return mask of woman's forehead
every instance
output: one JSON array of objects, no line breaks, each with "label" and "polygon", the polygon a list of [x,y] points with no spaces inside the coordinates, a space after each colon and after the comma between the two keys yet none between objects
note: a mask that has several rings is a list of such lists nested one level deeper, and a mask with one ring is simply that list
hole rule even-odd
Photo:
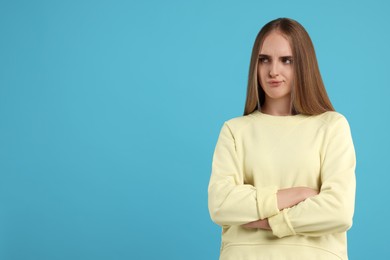
[{"label": "woman's forehead", "polygon": [[273,31],[266,36],[260,49],[260,53],[259,54],[269,55],[286,56],[292,56],[292,51],[289,40],[288,40],[286,36],[281,33],[277,31]]}]

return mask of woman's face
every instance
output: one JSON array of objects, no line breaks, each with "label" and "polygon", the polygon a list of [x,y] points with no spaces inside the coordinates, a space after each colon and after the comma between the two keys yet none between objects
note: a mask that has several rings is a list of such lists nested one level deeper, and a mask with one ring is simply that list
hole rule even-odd
[{"label": "woman's face", "polygon": [[258,76],[260,84],[266,95],[266,103],[268,99],[280,100],[285,99],[288,103],[290,100],[290,96],[293,80],[292,50],[288,41],[279,31],[272,31],[265,39],[259,53]]}]

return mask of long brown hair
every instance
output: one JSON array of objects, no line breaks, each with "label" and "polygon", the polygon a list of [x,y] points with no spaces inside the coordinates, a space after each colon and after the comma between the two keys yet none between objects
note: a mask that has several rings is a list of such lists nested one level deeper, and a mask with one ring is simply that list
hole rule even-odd
[{"label": "long brown hair", "polygon": [[266,37],[271,32],[276,30],[282,33],[289,40],[292,50],[293,57],[294,79],[291,94],[291,114],[298,114],[314,115],[329,111],[335,111],[325,89],[319,69],[313,44],[308,34],[302,25],[294,20],[286,18],[279,18],[268,23],[261,29],[256,38],[252,51],[248,80],[247,92],[244,115],[248,115],[263,105],[265,101],[265,94],[258,80],[258,58],[260,49]]}]

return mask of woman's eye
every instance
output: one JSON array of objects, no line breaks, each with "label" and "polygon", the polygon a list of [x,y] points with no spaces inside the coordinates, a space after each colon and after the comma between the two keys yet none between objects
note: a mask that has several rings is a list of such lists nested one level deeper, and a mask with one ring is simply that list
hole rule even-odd
[{"label": "woman's eye", "polygon": [[269,59],[268,58],[260,57],[259,59],[260,63],[268,63],[269,61]]},{"label": "woman's eye", "polygon": [[282,62],[283,60],[283,63],[288,64],[292,64],[292,59],[290,58],[283,58]]}]

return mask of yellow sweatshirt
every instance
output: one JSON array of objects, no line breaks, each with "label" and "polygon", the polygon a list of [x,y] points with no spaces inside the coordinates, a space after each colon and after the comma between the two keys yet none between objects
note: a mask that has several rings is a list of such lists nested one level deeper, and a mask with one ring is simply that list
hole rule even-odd
[{"label": "yellow sweatshirt", "polygon": [[[342,114],[335,112],[327,112],[314,116],[299,115],[285,116],[275,116],[262,113],[257,110],[249,115],[233,118],[223,124],[214,152],[211,176],[208,191],[208,202],[211,219],[222,228],[222,240],[220,260],[243,260],[278,259],[317,260],[348,259],[346,231],[351,227],[354,210],[355,188],[355,152],[348,122]],[[319,190],[319,194],[292,207],[279,211],[277,204],[276,190],[304,186]],[[273,231],[243,228],[241,224],[267,218]]]}]

